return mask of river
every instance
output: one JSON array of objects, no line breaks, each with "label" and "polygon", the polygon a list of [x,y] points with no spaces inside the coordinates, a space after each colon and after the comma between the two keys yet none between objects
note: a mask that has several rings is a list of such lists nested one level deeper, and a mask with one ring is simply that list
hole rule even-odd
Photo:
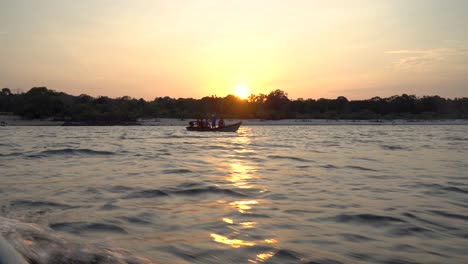
[{"label": "river", "polygon": [[[32,223],[49,233],[77,244],[95,243],[101,241],[159,263],[465,263],[468,258],[468,126],[423,125],[381,126],[344,126],[242,126],[237,133],[188,132],[179,127],[0,127],[0,215],[4,221],[16,220],[20,223]],[[4,232],[6,239],[15,239]]]}]

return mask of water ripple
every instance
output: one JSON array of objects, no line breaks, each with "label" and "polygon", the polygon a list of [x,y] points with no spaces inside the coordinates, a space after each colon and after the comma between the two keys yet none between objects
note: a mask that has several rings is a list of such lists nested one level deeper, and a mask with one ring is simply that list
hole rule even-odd
[{"label": "water ripple", "polygon": [[396,217],[388,216],[384,216],[372,214],[340,214],[336,216],[331,218],[337,222],[344,223],[352,223],[367,224],[375,226],[384,226],[391,223],[405,223],[406,221],[402,219]]}]

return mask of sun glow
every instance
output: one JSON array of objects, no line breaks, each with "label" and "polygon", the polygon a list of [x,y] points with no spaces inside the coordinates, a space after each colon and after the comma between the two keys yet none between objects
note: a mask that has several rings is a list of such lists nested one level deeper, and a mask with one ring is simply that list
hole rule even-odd
[{"label": "sun glow", "polygon": [[236,96],[242,99],[246,99],[250,94],[250,90],[247,84],[240,84],[236,86],[233,91],[235,96]]}]

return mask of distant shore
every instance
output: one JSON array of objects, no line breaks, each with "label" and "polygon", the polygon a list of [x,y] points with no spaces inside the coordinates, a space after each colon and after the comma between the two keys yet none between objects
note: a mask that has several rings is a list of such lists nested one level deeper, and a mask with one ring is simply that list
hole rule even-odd
[{"label": "distant shore", "polygon": [[[306,125],[468,125],[468,119],[438,120],[404,120],[400,119],[396,120],[382,120],[378,119],[374,120],[355,120],[307,119],[291,119],[273,120],[251,119],[226,119],[226,123],[228,124],[242,121],[244,126],[258,126],[265,125],[272,126],[276,125],[283,126]],[[0,124],[7,126],[62,126],[66,122],[60,121],[32,119],[23,119],[17,116],[0,116]],[[132,125],[148,126],[187,126],[189,121],[194,119],[186,119],[159,118],[155,119],[140,119]],[[109,125],[126,126],[131,125],[133,123],[126,122],[122,122],[122,124],[117,123]],[[75,123],[74,126],[79,126],[81,123]],[[87,126],[84,122],[82,125]]]}]

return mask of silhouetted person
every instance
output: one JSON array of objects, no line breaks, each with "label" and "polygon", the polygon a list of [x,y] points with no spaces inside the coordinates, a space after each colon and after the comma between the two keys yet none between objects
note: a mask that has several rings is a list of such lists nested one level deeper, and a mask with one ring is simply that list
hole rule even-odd
[{"label": "silhouetted person", "polygon": [[223,128],[221,127],[225,127],[225,123],[223,118],[221,117],[218,123],[218,127]]},{"label": "silhouetted person", "polygon": [[212,123],[210,124],[212,124],[212,128],[215,128],[216,126],[216,119],[217,121],[216,113],[213,113],[212,116],[212,120],[211,118]]}]

